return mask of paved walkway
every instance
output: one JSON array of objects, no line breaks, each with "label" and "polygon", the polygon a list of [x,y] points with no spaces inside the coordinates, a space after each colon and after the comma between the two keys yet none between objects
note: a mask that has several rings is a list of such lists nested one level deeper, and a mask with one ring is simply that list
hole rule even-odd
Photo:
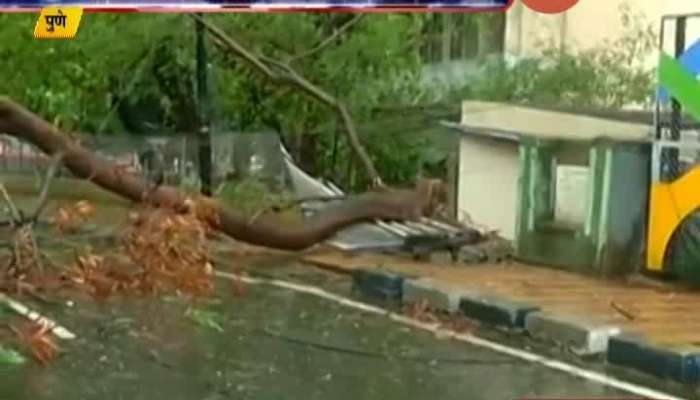
[{"label": "paved walkway", "polygon": [[442,284],[468,290],[474,290],[536,305],[546,312],[567,317],[583,317],[597,322],[613,324],[626,331],[641,334],[658,344],[677,345],[700,344],[700,313],[696,312],[700,303],[700,292],[692,292],[682,289],[663,289],[649,285],[606,281],[590,278],[567,272],[515,263],[494,265],[456,266],[451,264],[427,263],[391,256],[374,254],[351,255],[328,249],[320,249],[303,257],[304,261],[319,266],[345,272],[350,272],[357,269],[382,269],[417,278],[430,277]]}]

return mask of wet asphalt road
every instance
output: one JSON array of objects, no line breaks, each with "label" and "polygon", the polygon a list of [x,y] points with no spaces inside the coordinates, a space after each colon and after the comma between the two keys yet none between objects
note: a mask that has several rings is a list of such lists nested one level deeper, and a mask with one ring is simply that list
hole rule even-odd
[{"label": "wet asphalt road", "polygon": [[[76,342],[64,345],[65,353],[47,368],[32,364],[16,367],[0,366],[0,400],[92,399],[109,400],[170,399],[174,400],[255,399],[464,399],[483,400],[543,397],[621,397],[624,393],[468,344],[439,339],[429,334],[404,327],[381,317],[369,315],[306,295],[262,286],[248,286],[244,296],[236,296],[224,285],[221,297],[196,306],[200,316],[200,324],[185,316],[187,306],[177,298],[166,302],[153,300],[111,301],[105,304],[83,303],[59,318],[81,336]],[[200,311],[206,311],[210,318],[202,320]]]}]

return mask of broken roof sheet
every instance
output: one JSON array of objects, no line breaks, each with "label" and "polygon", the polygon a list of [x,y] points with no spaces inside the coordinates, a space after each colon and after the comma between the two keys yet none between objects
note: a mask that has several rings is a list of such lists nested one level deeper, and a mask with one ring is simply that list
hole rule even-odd
[{"label": "broken roof sheet", "polygon": [[462,107],[462,115],[460,124],[449,124],[466,133],[496,137],[513,140],[518,140],[523,137],[529,137],[548,140],[567,140],[590,141],[606,138],[612,140],[623,142],[642,142],[650,140],[652,129],[650,125],[616,121],[607,119],[502,103],[475,101],[464,101]]},{"label": "broken roof sheet", "polygon": [[[376,221],[372,223],[363,223],[346,228],[334,235],[327,243],[342,250],[395,250],[404,247],[406,238],[415,235],[426,235],[453,236],[459,234],[464,230],[455,226],[428,218],[424,218],[419,222],[390,222]],[[304,198],[322,196],[333,196],[344,195],[343,191],[338,188],[330,182],[323,182],[312,177],[298,167],[286,149],[280,144],[281,151],[297,197]],[[329,202],[305,202],[302,208],[312,213],[326,206]]]}]

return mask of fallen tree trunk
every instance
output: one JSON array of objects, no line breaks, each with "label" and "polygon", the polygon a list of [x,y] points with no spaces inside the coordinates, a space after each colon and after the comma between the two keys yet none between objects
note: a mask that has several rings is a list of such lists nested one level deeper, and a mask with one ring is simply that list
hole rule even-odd
[{"label": "fallen tree trunk", "polygon": [[60,154],[64,166],[78,178],[88,180],[102,188],[135,202],[149,201],[159,206],[172,207],[183,210],[193,206],[202,211],[199,215],[215,229],[234,239],[256,245],[286,250],[301,250],[312,246],[330,237],[341,229],[353,224],[380,219],[390,220],[415,219],[424,214],[429,207],[432,189],[426,185],[417,185],[416,190],[387,190],[360,195],[328,208],[300,226],[287,226],[268,218],[260,218],[252,222],[247,217],[228,210],[214,200],[205,198],[191,199],[174,187],[164,186],[153,188],[152,184],[141,176],[124,172],[111,162],[98,157],[67,135],[61,132],[54,126],[8,98],[0,97],[0,131],[31,143],[48,155]]}]

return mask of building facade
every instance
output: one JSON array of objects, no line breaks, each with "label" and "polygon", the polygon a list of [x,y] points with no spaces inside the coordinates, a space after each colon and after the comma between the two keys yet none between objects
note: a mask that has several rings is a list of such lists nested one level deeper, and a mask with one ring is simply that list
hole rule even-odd
[{"label": "building facade", "polygon": [[[660,31],[660,22],[663,15],[672,14],[700,13],[700,2],[684,0],[614,0],[598,1],[584,0],[578,2],[575,7],[561,14],[541,14],[530,10],[520,2],[515,2],[506,15],[504,39],[504,53],[509,57],[517,59],[536,56],[546,44],[573,50],[584,50],[606,45],[621,37],[626,31],[622,20],[626,14],[633,19],[630,23],[651,24],[657,37]],[[670,25],[664,29],[664,49],[672,54],[673,48],[674,27]],[[687,28],[688,36],[700,38],[700,18],[688,20]],[[656,52],[651,52],[646,59],[647,66],[656,67],[657,57]]]}]

